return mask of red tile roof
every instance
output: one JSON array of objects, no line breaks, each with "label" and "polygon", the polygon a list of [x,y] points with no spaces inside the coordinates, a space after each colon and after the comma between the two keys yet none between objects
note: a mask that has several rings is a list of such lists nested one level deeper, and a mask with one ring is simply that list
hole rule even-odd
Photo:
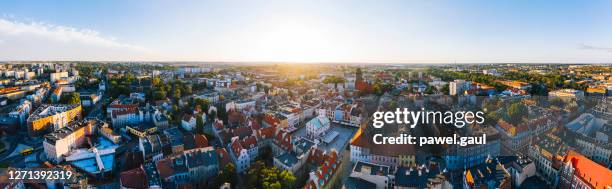
[{"label": "red tile roof", "polygon": [[237,128],[232,130],[233,137],[234,136],[238,136],[242,138],[243,137],[251,136],[253,134],[253,130],[251,128],[247,127],[239,127]]},{"label": "red tile roof", "polygon": [[257,146],[257,141],[256,137],[252,136],[245,138],[241,141],[241,146],[244,148],[250,149],[252,148],[256,148]]},{"label": "red tile roof", "polygon": [[228,112],[228,122],[232,124],[242,124],[246,123],[246,119],[245,115],[240,112],[231,110],[233,111]]},{"label": "red tile roof", "polygon": [[120,182],[122,187],[129,188],[148,188],[148,183],[146,179],[146,174],[142,167],[139,167],[134,169],[122,172],[121,171],[120,178]]},{"label": "red tile roof", "polygon": [[[509,133],[513,135],[527,131],[528,131],[531,124],[526,124],[524,123],[517,126],[513,125],[514,124],[509,123],[502,119],[501,118],[498,122],[498,124],[500,127],[500,128],[504,129],[506,133]],[[514,131],[514,132],[512,131],[513,129]]]},{"label": "red tile roof", "polygon": [[323,160],[320,164],[315,174],[317,176],[319,180],[323,180],[323,186],[324,186],[332,179],[339,168],[341,163],[339,159],[336,151],[332,151],[328,154],[324,154]]},{"label": "red tile roof", "polygon": [[174,169],[172,168],[173,160],[169,158],[165,158],[167,159],[158,160],[160,161],[156,162],[156,167],[159,173],[160,180],[161,179],[165,179],[169,177],[174,173]]},{"label": "red tile roof", "polygon": [[227,151],[223,148],[218,148],[216,150],[218,157],[220,166],[220,170],[221,169],[231,162],[230,157]]},{"label": "red tile roof", "polygon": [[138,113],[138,109],[136,108],[128,108],[130,109],[118,110],[113,110],[112,113],[112,117],[115,118],[118,116],[123,115],[131,114],[135,114]]},{"label": "red tile roof", "polygon": [[242,152],[243,147],[241,145],[239,140],[234,140],[233,142],[232,140],[231,147],[233,152],[235,156],[235,157],[239,157],[240,155],[241,150]]},{"label": "red tile roof", "polygon": [[216,119],[214,125],[214,127],[218,130],[220,130],[224,128],[224,125],[222,120]]},{"label": "red tile roof", "polygon": [[267,123],[268,125],[272,126],[276,126],[281,123],[280,122],[280,121],[271,114],[265,114],[264,119],[263,121]]},{"label": "red tile roof", "polygon": [[60,87],[56,88],[55,88],[53,92],[53,93],[57,95],[61,94],[62,90],[62,88]]},{"label": "red tile roof", "polygon": [[369,140],[373,137],[365,136],[368,134],[363,133],[360,128],[351,140],[350,144],[356,146],[369,149],[371,154],[393,157],[397,157],[401,155],[416,155],[416,151],[414,145],[402,145],[398,144],[386,145],[378,145],[374,144],[372,140]]},{"label": "red tile roof", "polygon": [[310,180],[304,187],[304,189],[315,189],[317,188],[315,183],[313,182],[315,181]]},{"label": "red tile roof", "polygon": [[110,107],[111,108],[123,109],[138,108],[138,105],[136,104],[111,104]]},{"label": "red tile roof", "polygon": [[194,134],[195,144],[196,148],[201,148],[209,146],[208,144],[208,140],[205,135],[196,134],[195,136]]},{"label": "red tile roof", "polygon": [[574,174],[582,179],[593,187],[597,189],[604,189],[612,187],[612,170],[607,169],[605,166],[600,165],[577,152],[570,150],[566,156],[564,162],[571,163],[575,170]]},{"label": "red tile roof", "polygon": [[259,123],[259,122],[252,118],[248,118],[248,122],[247,120],[249,126],[254,130],[260,129],[261,127]]},{"label": "red tile roof", "polygon": [[290,133],[289,133],[284,130],[279,130],[276,135],[275,142],[279,145],[286,150],[290,151],[292,150],[291,135]]},{"label": "red tile roof", "polygon": [[265,128],[257,130],[257,137],[260,139],[265,139],[274,137],[275,131],[276,133],[276,128],[274,127],[268,127],[266,128]]}]

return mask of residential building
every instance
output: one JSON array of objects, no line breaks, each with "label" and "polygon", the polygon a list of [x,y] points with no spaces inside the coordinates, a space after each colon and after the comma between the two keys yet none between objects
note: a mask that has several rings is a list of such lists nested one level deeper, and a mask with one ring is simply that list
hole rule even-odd
[{"label": "residential building", "polygon": [[192,115],[184,115],[182,119],[181,120],[181,127],[186,130],[189,131],[191,131],[195,129],[196,125],[196,118]]},{"label": "residential building", "polygon": [[324,133],[328,132],[327,131],[330,127],[330,122],[328,118],[324,116],[319,116],[312,119],[306,123],[306,128],[307,136],[311,138],[315,138],[322,137]]},{"label": "residential building", "polygon": [[607,189],[612,188],[612,170],[609,169],[595,162],[575,151],[569,150],[567,154],[564,158],[562,168],[560,175],[560,188],[566,189],[567,188],[578,188],[601,189]]},{"label": "residential building", "polygon": [[52,103],[58,103],[60,101],[62,93],[63,93],[62,87],[56,87],[53,91],[51,95],[51,99]]},{"label": "residential building", "polygon": [[50,73],[50,82],[53,83],[54,83],[59,80],[63,78],[67,78],[68,76],[68,72],[58,72],[54,73]]},{"label": "residential building", "polygon": [[416,164],[416,151],[414,145],[378,145],[374,144],[372,140],[372,136],[362,131],[360,128],[350,141],[350,161],[353,162],[358,162],[358,161],[377,164],[384,165],[391,167],[398,167],[402,166],[407,167]]},{"label": "residential building", "polygon": [[584,92],[580,90],[572,89],[559,89],[561,90],[551,91],[548,94],[549,97],[558,97],[564,99],[582,99],[584,96]]},{"label": "residential building", "polygon": [[450,146],[445,149],[443,158],[446,164],[446,169],[453,171],[463,169],[467,167],[473,167],[478,165],[484,163],[486,158],[491,157],[495,157],[501,155],[501,141],[499,132],[495,128],[489,127],[485,127],[483,128],[479,128],[479,130],[473,132],[472,136],[475,137],[486,135],[487,140],[485,144],[470,145],[464,146],[454,145]]},{"label": "residential building", "polygon": [[233,137],[231,142],[228,147],[229,150],[230,148],[230,153],[233,161],[236,167],[236,172],[241,173],[247,170],[250,166],[251,161],[248,149],[242,146],[241,142],[238,137]]},{"label": "residential building", "polygon": [[70,125],[61,128],[49,134],[45,135],[44,139],[43,144],[44,151],[47,158],[55,162],[59,162],[63,160],[68,153],[73,149],[85,142],[85,138],[87,135],[91,135],[94,130],[95,121],[84,121],[79,123],[74,122]]},{"label": "residential building", "polygon": [[464,93],[464,91],[468,90],[470,85],[470,83],[469,81],[461,80],[454,80],[454,81],[449,83],[449,95],[460,95]]},{"label": "residential building", "polygon": [[463,183],[464,183],[463,188],[477,189],[478,188],[490,188],[509,189],[513,188],[512,181],[512,177],[510,173],[498,159],[488,158],[484,163],[476,167],[469,168],[464,172]]},{"label": "residential building", "polygon": [[370,183],[374,184],[376,189],[383,189],[392,188],[394,180],[394,177],[392,173],[392,169],[388,166],[375,164],[364,162],[359,161],[355,163],[355,164],[349,177],[358,178]]},{"label": "residential building", "polygon": [[16,106],[14,110],[9,113],[9,117],[10,117],[14,118],[18,120],[20,125],[25,125],[30,114],[32,107],[32,103],[28,100],[22,100],[20,104],[17,106]]},{"label": "residential building", "polygon": [[311,159],[319,159],[315,161],[318,165],[318,168],[314,171],[310,172],[309,179],[306,184],[305,188],[310,189],[328,189],[333,188],[338,180],[338,172],[341,167],[341,160],[335,150],[332,151],[319,156],[311,157]]},{"label": "residential building", "polygon": [[55,104],[44,104],[39,107],[29,116],[27,120],[28,126],[28,132],[30,136],[38,136],[46,131],[54,131],[62,128],[66,126],[70,122],[81,119],[81,105]]}]

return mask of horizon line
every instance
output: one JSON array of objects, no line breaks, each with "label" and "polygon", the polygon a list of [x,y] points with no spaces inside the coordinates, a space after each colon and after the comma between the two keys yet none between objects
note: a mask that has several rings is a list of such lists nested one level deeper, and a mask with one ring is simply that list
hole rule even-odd
[{"label": "horizon line", "polygon": [[5,63],[34,63],[47,62],[51,63],[60,62],[77,62],[100,63],[165,63],[169,64],[178,63],[176,64],[185,63],[193,63],[216,64],[288,64],[314,64],[312,65],[321,64],[364,64],[368,65],[372,64],[385,65],[441,65],[464,64],[561,64],[565,65],[572,64],[583,64],[590,65],[594,64],[603,65],[607,65],[612,64],[612,62],[607,63],[603,62],[546,62],[548,63],[540,62],[437,62],[429,63],[385,62],[310,62],[288,61],[186,61],[150,60],[0,60],[0,62]]}]

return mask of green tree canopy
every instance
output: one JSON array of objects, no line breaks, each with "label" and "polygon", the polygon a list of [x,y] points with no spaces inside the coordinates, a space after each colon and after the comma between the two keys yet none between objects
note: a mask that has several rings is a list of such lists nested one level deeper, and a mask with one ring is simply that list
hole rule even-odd
[{"label": "green tree canopy", "polygon": [[278,189],[285,188],[295,188],[294,186],[297,179],[291,172],[287,171],[282,171],[276,167],[268,167],[261,161],[256,161],[247,172],[246,177],[246,183],[250,186],[254,188]]},{"label": "green tree canopy", "polygon": [[528,114],[528,108],[523,104],[519,102],[517,102],[510,105],[507,110],[508,118],[508,120],[507,121],[513,124],[520,124],[524,117],[526,117]]},{"label": "green tree canopy", "polygon": [[336,90],[337,90],[338,83],[344,83],[345,81],[346,80],[342,77],[336,76],[330,76],[326,77],[323,81],[323,83],[328,84],[333,83]]},{"label": "green tree canopy", "polygon": [[196,129],[198,130],[196,130],[198,134],[203,134],[204,132],[204,126],[205,124],[202,118],[202,116],[198,115],[196,115]]},{"label": "green tree canopy", "polygon": [[61,96],[60,101],[60,103],[67,104],[80,104],[80,97],[79,93],[75,92],[70,93],[66,94],[65,94]]}]

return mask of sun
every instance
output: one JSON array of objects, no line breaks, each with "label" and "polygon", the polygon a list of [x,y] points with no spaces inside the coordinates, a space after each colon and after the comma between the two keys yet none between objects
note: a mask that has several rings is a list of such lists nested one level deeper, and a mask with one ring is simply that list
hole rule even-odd
[{"label": "sun", "polygon": [[266,30],[259,39],[258,54],[267,60],[277,61],[300,62],[316,62],[327,61],[333,58],[336,48],[325,28],[295,22],[295,23],[284,24],[272,27]]}]

